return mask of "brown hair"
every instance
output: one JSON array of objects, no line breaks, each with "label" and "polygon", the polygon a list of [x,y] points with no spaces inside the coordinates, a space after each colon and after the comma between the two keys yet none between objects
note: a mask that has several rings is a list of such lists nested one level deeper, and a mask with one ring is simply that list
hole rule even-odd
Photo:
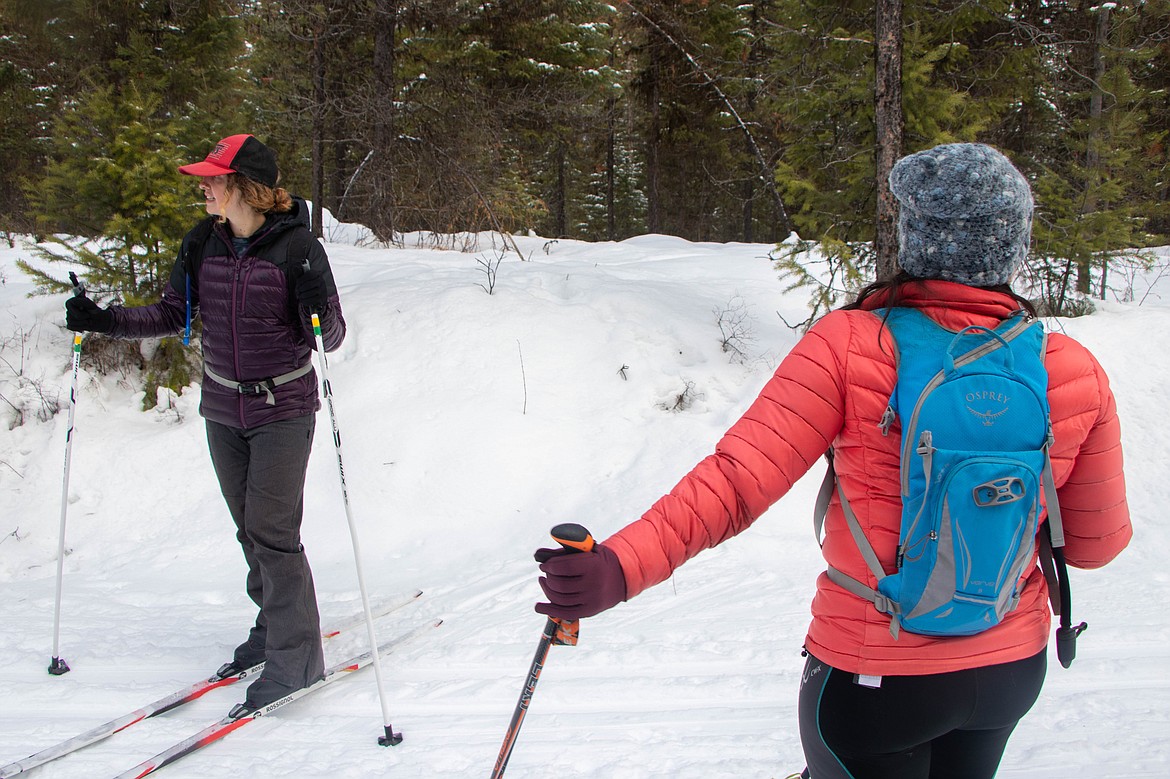
[{"label": "brown hair", "polygon": [[292,199],[290,195],[285,189],[278,187],[269,187],[265,185],[238,173],[231,173],[226,176],[226,188],[230,196],[234,196],[238,192],[244,204],[263,214],[288,212],[292,207]]}]

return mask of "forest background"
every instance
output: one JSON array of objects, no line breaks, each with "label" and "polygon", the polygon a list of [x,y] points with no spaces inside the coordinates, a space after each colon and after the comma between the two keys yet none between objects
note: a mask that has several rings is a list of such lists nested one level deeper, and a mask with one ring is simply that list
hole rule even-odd
[{"label": "forest background", "polygon": [[[1170,243],[1170,0],[1098,3],[1062,0],[699,0],[603,2],[588,0],[287,0],[0,0],[0,228],[11,243],[21,234],[51,240],[42,258],[82,265],[91,295],[132,304],[154,301],[167,278],[180,240],[202,212],[193,186],[175,167],[202,158],[221,136],[250,131],[278,151],[284,187],[311,200],[317,227],[326,208],[339,220],[364,224],[387,246],[421,230],[440,248],[455,248],[481,230],[611,242],[649,232],[697,241],[792,242],[774,257],[787,283],[808,286],[814,315],[892,267],[895,208],[884,177],[897,157],[941,142],[981,141],[1003,150],[1031,180],[1038,204],[1027,288],[1046,314],[1076,315],[1105,294],[1118,263],[1142,262],[1141,248]],[[179,389],[191,380],[181,346],[171,343],[154,354],[150,380]],[[45,293],[67,290],[64,272],[25,265]],[[819,244],[828,267],[806,268],[808,242]]]}]

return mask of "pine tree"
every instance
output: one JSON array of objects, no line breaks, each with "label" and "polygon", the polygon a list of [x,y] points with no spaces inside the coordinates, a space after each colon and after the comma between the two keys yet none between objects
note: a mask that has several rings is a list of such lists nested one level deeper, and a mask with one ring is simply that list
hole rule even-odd
[{"label": "pine tree", "polygon": [[775,158],[775,143],[761,91],[763,56],[768,49],[761,32],[771,3],[704,2],[661,3],[642,0],[620,4],[630,13],[631,49],[636,61],[630,87],[641,106],[647,178],[648,229],[700,240],[743,240],[760,219],[751,214],[757,182],[770,196],[771,208],[761,210],[768,234],[787,232],[789,216],[771,182],[771,167]]},{"label": "pine tree", "polygon": [[576,0],[537,3],[531,17],[508,20],[512,7],[501,3],[493,23],[499,36],[488,37],[489,44],[504,54],[489,89],[502,99],[519,94],[529,96],[519,105],[513,105],[508,112],[508,136],[527,161],[533,191],[544,205],[545,216],[530,226],[542,234],[557,237],[576,236],[575,226],[582,219],[589,171],[602,163],[598,153],[607,130],[604,105],[612,82],[612,72],[608,66],[609,34],[616,16],[597,2]]},{"label": "pine tree", "polygon": [[57,13],[61,4],[30,0],[0,0],[0,229],[9,234],[10,243],[14,232],[30,233],[35,230],[35,222],[25,191],[25,182],[38,180],[43,170],[50,125],[62,99],[76,79],[76,69],[70,59],[71,51],[55,32],[58,26]]},{"label": "pine tree", "polygon": [[[88,58],[81,62],[75,52],[65,61],[77,65],[81,76],[57,86],[61,105],[46,139],[44,174],[27,182],[25,192],[41,233],[71,236],[53,239],[38,252],[40,262],[21,264],[44,292],[63,292],[71,286],[53,266],[62,262],[81,267],[83,281],[96,297],[133,305],[155,302],[167,280],[183,235],[203,214],[191,180],[178,174],[177,165],[203,157],[214,140],[223,136],[222,117],[241,115],[234,65],[241,41],[226,3],[173,4],[162,0],[126,1],[95,5],[83,2],[61,2],[61,15],[49,29],[55,52],[81,48]],[[146,370],[148,407],[155,403],[155,384],[177,389],[190,381],[195,352],[168,343],[155,352],[149,364],[134,364]],[[131,350],[122,350],[122,357],[140,361]]]}]

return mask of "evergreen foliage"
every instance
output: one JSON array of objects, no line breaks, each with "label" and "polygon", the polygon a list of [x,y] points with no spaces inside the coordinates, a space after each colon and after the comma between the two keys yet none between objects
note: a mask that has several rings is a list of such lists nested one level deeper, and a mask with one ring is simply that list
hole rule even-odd
[{"label": "evergreen foliage", "polygon": [[[644,232],[664,232],[695,240],[784,240],[789,232],[824,249],[826,267],[801,266],[787,247],[775,254],[786,281],[810,288],[814,312],[836,305],[874,274],[876,132],[874,110],[874,4],[855,0],[350,0],[200,0],[183,4],[166,0],[0,0],[0,231],[74,236],[49,243],[33,272],[47,292],[67,286],[51,262],[59,258],[83,269],[93,292],[133,304],[152,301],[164,284],[180,238],[199,216],[191,183],[174,170],[224,135],[252,131],[277,151],[284,186],[311,199],[318,228],[322,209],[371,227],[384,242],[414,231],[438,237],[461,232],[531,230],[552,237],[615,241]],[[902,0],[903,153],[953,141],[983,141],[1004,150],[1031,180],[1039,203],[1028,280],[1048,311],[1084,310],[1088,297],[1103,295],[1122,251],[1170,241],[1170,0],[1141,0],[1089,6],[1067,2]]]},{"label": "evergreen foliage", "polygon": [[[114,0],[98,5],[80,0],[36,4],[9,0],[4,10],[25,13],[14,26],[28,45],[27,83],[38,84],[54,107],[28,150],[36,175],[9,178],[22,167],[5,168],[1,193],[16,182],[28,206],[23,218],[49,240],[37,247],[38,264],[21,263],[43,293],[68,291],[67,270],[55,271],[57,264],[76,270],[95,299],[132,305],[155,302],[168,280],[182,236],[203,215],[193,182],[179,174],[176,166],[204,153],[228,116],[238,116],[244,103],[235,62],[242,45],[231,4],[212,0],[180,4],[157,0]],[[198,352],[167,341],[150,351],[108,343],[96,357],[106,365],[145,371],[147,391],[144,403],[153,407],[159,385],[178,390],[190,383]]]}]

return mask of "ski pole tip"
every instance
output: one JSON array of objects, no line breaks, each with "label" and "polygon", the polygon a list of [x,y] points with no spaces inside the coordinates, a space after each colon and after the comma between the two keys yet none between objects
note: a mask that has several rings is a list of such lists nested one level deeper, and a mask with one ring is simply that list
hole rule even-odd
[{"label": "ski pole tip", "polygon": [[48,668],[48,674],[57,676],[62,675],[70,671],[70,668],[63,658],[57,657],[53,657],[50,665]]},{"label": "ski pole tip", "polygon": [[390,725],[386,725],[384,728],[384,735],[378,738],[378,744],[381,746],[395,746],[401,743],[403,739],[402,733],[394,733]]}]

